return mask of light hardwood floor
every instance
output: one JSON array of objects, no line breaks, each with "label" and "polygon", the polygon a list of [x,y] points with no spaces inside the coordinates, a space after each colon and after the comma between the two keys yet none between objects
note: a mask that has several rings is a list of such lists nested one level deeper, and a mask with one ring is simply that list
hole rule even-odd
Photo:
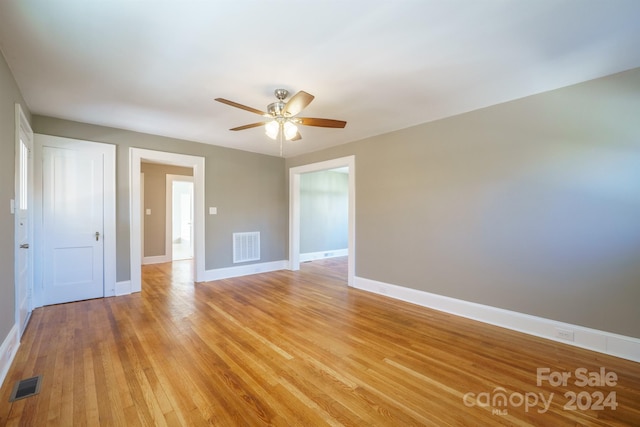
[{"label": "light hardwood floor", "polygon": [[[284,426],[537,425],[640,426],[640,364],[501,329],[347,287],[345,259],[334,259],[303,264],[300,272],[283,271],[193,285],[189,260],[143,267],[143,292],[133,295],[45,307],[35,310],[17,355],[0,393],[0,425],[52,426],[125,426],[148,425]],[[9,395],[15,382],[42,373],[41,393],[9,404]],[[617,377],[615,386],[576,386],[576,370],[583,368],[590,372],[614,372]],[[548,368],[552,372],[572,374],[566,385],[537,384],[537,368]],[[615,410],[603,400],[603,410],[585,409],[615,391]],[[577,398],[575,411],[565,408],[573,392]],[[535,398],[551,402],[547,411],[541,400],[535,405]],[[506,396],[506,405],[495,398]]]}]

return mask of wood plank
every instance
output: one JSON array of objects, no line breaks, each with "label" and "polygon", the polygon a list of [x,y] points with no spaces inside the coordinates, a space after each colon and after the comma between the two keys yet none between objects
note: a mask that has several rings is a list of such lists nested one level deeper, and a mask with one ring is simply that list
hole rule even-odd
[{"label": "wood plank", "polygon": [[[0,425],[275,425],[337,425],[583,425],[587,426],[640,425],[640,364],[499,328],[347,287],[346,258],[303,263],[299,272],[282,271],[198,284],[193,283],[190,261],[143,266],[143,291],[138,294],[45,307],[35,310],[13,364],[0,391]],[[567,410],[565,393],[583,394],[582,403],[599,393],[616,392],[617,408]],[[42,373],[43,387],[38,395],[9,404],[8,397],[15,381]],[[619,376],[616,386],[575,386],[575,369],[597,372],[603,367]],[[573,375],[566,385],[536,384],[538,367]],[[518,398],[535,394],[551,401],[548,407],[540,400],[526,408]],[[516,400],[504,406],[490,401],[501,393]]]}]

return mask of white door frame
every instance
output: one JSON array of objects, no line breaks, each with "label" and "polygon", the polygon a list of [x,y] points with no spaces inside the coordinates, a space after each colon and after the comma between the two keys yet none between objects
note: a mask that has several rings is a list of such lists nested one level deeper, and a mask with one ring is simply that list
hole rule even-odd
[{"label": "white door frame", "polygon": [[104,297],[115,296],[116,282],[116,168],[115,164],[116,152],[116,145],[40,134],[35,134],[34,139],[35,164],[34,171],[34,194],[41,195],[34,198],[34,242],[36,246],[34,250],[34,307],[41,307],[44,303],[43,251],[43,231],[42,227],[43,203],[42,199],[43,189],[43,147],[47,146],[58,148],[76,148],[80,146],[101,150],[104,157],[104,220],[103,253],[104,267],[103,271],[104,289]]},{"label": "white door frame", "polygon": [[355,176],[355,155],[344,157],[321,162],[290,168],[289,173],[289,206],[290,210],[289,221],[289,269],[293,271],[299,270],[300,266],[300,178],[301,174],[345,167],[349,169],[348,180],[348,267],[347,281],[349,286],[353,286],[355,277],[355,201],[356,197]]},{"label": "white door frame", "polygon": [[131,292],[141,292],[141,267],[142,263],[141,250],[142,241],[141,220],[142,216],[140,179],[141,171],[141,163],[144,161],[193,168],[194,190],[194,264],[195,274],[194,281],[198,282],[205,281],[205,229],[204,225],[205,197],[205,157],[142,149],[130,147],[129,151],[130,157],[130,250]]},{"label": "white door frame", "polygon": [[[16,239],[14,260],[15,260],[14,272],[15,276],[15,320],[20,336],[24,332],[33,308],[34,257],[33,253],[34,247],[33,220],[34,216],[33,201],[34,187],[33,183],[34,149],[33,132],[20,104],[16,102],[15,107],[15,189],[15,196],[12,207],[14,215],[14,235]],[[28,250],[27,259],[28,264],[26,289],[27,299],[27,313],[23,324],[21,324],[20,302],[20,293],[19,267],[20,251]],[[24,196],[26,196],[27,214],[27,240],[31,247],[25,248],[20,248],[21,243],[17,241],[19,234],[19,228],[20,212]],[[22,170],[21,161],[21,143],[23,139],[29,151],[27,163],[27,177],[20,176]],[[21,191],[22,181],[26,177],[26,194]]]},{"label": "white door frame", "polygon": [[[165,225],[165,253],[169,261],[173,261],[173,182],[179,181],[184,182],[189,182],[193,184],[194,181],[193,176],[166,174],[166,187],[165,192],[166,196]],[[191,234],[193,238],[195,234],[192,226]],[[192,217],[195,213],[193,210],[193,199],[192,202]],[[193,244],[193,239],[191,243]]]}]

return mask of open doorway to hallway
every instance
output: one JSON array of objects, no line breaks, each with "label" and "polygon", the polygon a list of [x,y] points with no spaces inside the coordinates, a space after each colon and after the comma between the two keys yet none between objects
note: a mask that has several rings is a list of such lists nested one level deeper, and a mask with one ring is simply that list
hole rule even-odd
[{"label": "open doorway to hallway", "polygon": [[[193,181],[193,207],[192,211],[193,243],[192,272],[194,282],[203,282],[205,277],[204,260],[205,251],[204,238],[204,206],[205,182],[204,177],[205,161],[203,157],[134,148],[130,148],[130,174],[131,190],[130,194],[131,218],[130,246],[131,292],[140,292],[142,288],[142,262],[147,252],[148,237],[143,230],[150,216],[154,216],[153,208],[146,207],[147,193],[143,188],[148,180],[148,174],[143,174],[143,165],[148,164],[160,165],[190,169]],[[171,242],[171,235],[166,232],[166,222],[160,231],[161,238],[154,242],[161,248],[166,248],[166,241]],[[164,204],[158,207],[158,212],[166,212],[166,174],[162,178],[164,182]],[[166,258],[156,262],[168,262],[172,259],[166,257],[167,251],[160,249],[160,254]]]},{"label": "open doorway to hallway", "polygon": [[165,164],[154,162],[141,162],[141,173],[145,176],[141,181],[142,190],[143,222],[142,230],[143,252],[142,264],[150,264],[170,262],[176,259],[193,258],[193,168]]},{"label": "open doorway to hallway", "polygon": [[[312,259],[324,259],[336,256],[346,257],[347,275],[347,282],[351,287],[354,283],[355,273],[355,155],[291,168],[289,173],[290,185],[290,215],[289,256],[290,270],[300,270],[300,262]],[[334,180],[341,173],[347,187],[340,190],[344,195],[332,201],[333,196],[326,194],[321,198],[314,198],[314,185],[309,186],[305,181],[309,177],[312,181],[323,174],[311,175],[323,171],[331,171]],[[309,212],[321,208],[326,211],[309,224],[310,212],[302,219],[305,211]],[[331,222],[335,223],[345,221],[341,228],[328,227]],[[318,234],[313,227],[319,227],[324,222],[325,232]],[[328,239],[322,234],[329,230],[336,235]],[[335,219],[330,218],[336,208],[342,212]],[[344,235],[346,227],[346,239]]]},{"label": "open doorway to hallway", "polygon": [[349,174],[348,166],[332,169],[301,174],[300,181],[300,262],[310,262],[340,257],[346,258],[348,254],[348,224],[349,190],[348,184]]}]

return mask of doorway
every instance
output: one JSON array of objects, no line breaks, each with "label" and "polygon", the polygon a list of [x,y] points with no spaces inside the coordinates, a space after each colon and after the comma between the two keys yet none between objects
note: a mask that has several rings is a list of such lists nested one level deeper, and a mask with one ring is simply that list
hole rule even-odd
[{"label": "doorway", "polygon": [[205,182],[204,178],[205,168],[205,158],[203,157],[134,148],[129,148],[130,158],[130,221],[131,225],[130,236],[130,265],[131,271],[130,292],[140,292],[142,285],[142,231],[141,226],[143,210],[141,202],[141,162],[147,162],[192,168],[193,173],[193,265],[195,282],[201,282],[205,280],[205,247],[204,240]]},{"label": "doorway", "polygon": [[348,242],[348,167],[326,170],[301,174],[300,199],[300,263],[347,256]]},{"label": "doorway", "polygon": [[300,206],[301,194],[300,190],[301,186],[301,175],[307,173],[342,168],[346,168],[348,175],[348,245],[347,253],[348,259],[348,266],[347,281],[349,286],[353,286],[355,278],[355,159],[355,155],[312,164],[295,167],[290,168],[289,178],[290,188],[289,261],[291,270],[295,271],[300,269],[300,219],[301,211]]},{"label": "doorway", "polygon": [[166,196],[167,204],[166,235],[168,240],[166,247],[172,261],[184,260],[193,258],[193,177],[167,174],[166,179]]}]

